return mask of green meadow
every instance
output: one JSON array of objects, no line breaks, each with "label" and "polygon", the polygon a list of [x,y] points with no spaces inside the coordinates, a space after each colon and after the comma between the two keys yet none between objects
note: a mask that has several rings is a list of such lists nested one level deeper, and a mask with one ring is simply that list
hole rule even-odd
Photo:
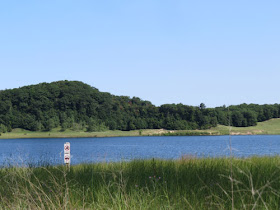
[{"label": "green meadow", "polygon": [[189,156],[185,156],[178,160],[136,160],[128,162],[85,164],[71,166],[70,172],[63,166],[27,167],[12,167],[0,169],[0,209],[6,209],[132,209],[249,209],[280,209],[280,157],[254,157],[245,159],[227,158],[207,158],[199,159]]},{"label": "green meadow", "polygon": [[279,135],[280,133],[280,120],[278,117],[277,119],[273,119],[266,121],[262,122],[258,122],[256,126],[244,127],[230,127],[229,129],[229,126],[218,125],[216,128],[212,128],[209,132],[213,132],[217,131],[218,133],[223,135],[223,134],[227,135],[229,134],[229,130],[231,130],[231,134],[236,135],[256,135],[260,134],[267,135]]},{"label": "green meadow", "polygon": [[177,135],[228,135],[230,130],[231,135],[260,135],[269,134],[273,135],[280,134],[280,118],[276,119],[272,119],[264,122],[259,122],[256,126],[244,127],[232,127],[220,125],[216,127],[210,129],[202,130],[174,130],[154,129],[134,130],[128,131],[110,130],[98,132],[87,132],[84,130],[75,130],[68,129],[64,131],[61,131],[61,128],[56,128],[51,130],[47,132],[41,131],[30,131],[22,129],[14,129],[10,132],[2,133],[0,137],[1,139],[20,138],[60,138],[83,137],[105,137],[128,136],[146,136]]}]

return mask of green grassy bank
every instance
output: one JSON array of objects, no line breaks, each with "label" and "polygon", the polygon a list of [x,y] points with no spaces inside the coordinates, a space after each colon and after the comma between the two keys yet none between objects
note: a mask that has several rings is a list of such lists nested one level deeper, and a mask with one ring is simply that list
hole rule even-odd
[{"label": "green grassy bank", "polygon": [[256,126],[246,127],[233,127],[229,128],[229,126],[218,125],[217,127],[205,130],[175,130],[173,131],[161,129],[131,130],[133,131],[120,131],[116,130],[114,131],[110,130],[101,132],[86,132],[82,130],[78,131],[68,130],[62,132],[60,128],[53,129],[52,131],[48,132],[37,131],[37,132],[20,129],[14,129],[12,132],[2,133],[0,137],[1,139],[18,138],[60,138],[83,137],[105,137],[128,136],[139,136],[168,135],[228,135],[230,129],[232,135],[256,135],[269,134],[273,135],[277,134],[280,135],[280,119],[272,119],[267,121],[258,123]]},{"label": "green grassy bank", "polygon": [[215,158],[197,159],[186,156],[179,160],[135,160],[130,162],[108,163],[103,163],[71,166],[70,173],[62,166],[55,166],[31,168],[0,168],[0,209],[19,209],[23,208],[30,209],[117,209],[231,209],[232,205],[236,209],[280,209],[280,157],[256,157],[245,159]]}]

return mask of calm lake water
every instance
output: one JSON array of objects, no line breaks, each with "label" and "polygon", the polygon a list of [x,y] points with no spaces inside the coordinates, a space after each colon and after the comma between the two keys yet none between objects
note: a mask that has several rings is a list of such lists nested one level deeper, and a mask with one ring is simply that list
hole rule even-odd
[{"label": "calm lake water", "polygon": [[[75,164],[87,162],[124,161],[135,159],[147,159],[152,158],[173,159],[177,159],[185,155],[200,157],[217,157],[230,155],[229,146],[229,136],[171,136],[169,137],[126,137],[94,138],[44,139],[0,139],[0,166],[6,165],[26,165],[30,164],[34,165],[43,164],[59,164],[63,163],[63,147],[65,142],[71,142],[71,164]],[[234,156],[239,157],[247,157],[255,155],[261,156],[272,155],[276,155],[280,154],[280,135],[260,135],[256,136],[232,136],[231,139]]]}]

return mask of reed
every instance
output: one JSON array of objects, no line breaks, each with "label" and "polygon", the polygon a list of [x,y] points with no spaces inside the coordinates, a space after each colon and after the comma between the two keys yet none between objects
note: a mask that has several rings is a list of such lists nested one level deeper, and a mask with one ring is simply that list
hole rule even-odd
[{"label": "reed", "polygon": [[[12,167],[0,169],[0,208],[7,209],[23,208],[56,209],[79,209],[83,208],[106,209],[189,209],[232,209],[232,194],[233,190],[234,206],[237,209],[280,209],[280,160],[279,156],[269,157],[253,157],[244,159],[230,158],[197,158],[190,156],[185,156],[178,160],[161,160],[157,159],[145,160],[136,160],[128,162],[85,164],[71,166],[70,173],[62,166],[28,167]],[[232,162],[232,177],[231,175],[230,162]]]}]

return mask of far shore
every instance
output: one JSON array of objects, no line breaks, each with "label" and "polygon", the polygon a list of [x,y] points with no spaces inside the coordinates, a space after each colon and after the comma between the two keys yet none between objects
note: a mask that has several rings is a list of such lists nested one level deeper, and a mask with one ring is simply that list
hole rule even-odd
[{"label": "far shore", "polygon": [[134,130],[128,131],[110,130],[98,132],[87,132],[82,130],[76,131],[69,129],[62,132],[60,128],[56,128],[50,131],[30,131],[22,129],[13,129],[12,132],[1,133],[0,139],[8,139],[31,138],[71,138],[94,137],[118,137],[141,136],[207,136],[234,135],[280,135],[280,119],[272,119],[267,121],[258,123],[258,126],[246,127],[232,127],[220,125],[216,127],[205,130],[174,130],[156,129],[152,129]]}]

